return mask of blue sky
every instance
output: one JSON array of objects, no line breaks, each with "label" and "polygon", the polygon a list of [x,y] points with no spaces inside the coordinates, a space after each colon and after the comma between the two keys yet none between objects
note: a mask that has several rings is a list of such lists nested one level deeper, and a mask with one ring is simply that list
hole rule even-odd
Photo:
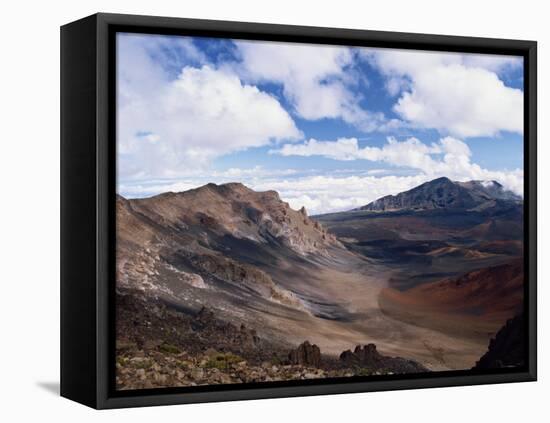
[{"label": "blue sky", "polygon": [[295,209],[304,206],[312,213],[346,210],[365,204],[383,195],[397,193],[439,176],[447,176],[455,180],[497,180],[514,192],[522,195],[523,175],[523,66],[521,58],[514,57],[346,47],[136,34],[119,34],[117,40],[117,114],[118,192],[127,197],[145,197],[167,191],[181,191],[212,182],[240,181],[257,190],[276,189]]}]

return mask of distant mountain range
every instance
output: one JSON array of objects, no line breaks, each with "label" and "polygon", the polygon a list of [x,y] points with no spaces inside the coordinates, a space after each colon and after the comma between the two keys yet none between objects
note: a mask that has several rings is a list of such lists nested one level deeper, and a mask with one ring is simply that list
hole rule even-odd
[{"label": "distant mountain range", "polygon": [[384,212],[389,211],[412,210],[454,209],[471,210],[480,210],[494,206],[503,201],[521,202],[523,198],[506,189],[497,181],[479,181],[455,182],[446,177],[441,177],[420,185],[410,190],[394,195],[385,196],[354,210]]}]

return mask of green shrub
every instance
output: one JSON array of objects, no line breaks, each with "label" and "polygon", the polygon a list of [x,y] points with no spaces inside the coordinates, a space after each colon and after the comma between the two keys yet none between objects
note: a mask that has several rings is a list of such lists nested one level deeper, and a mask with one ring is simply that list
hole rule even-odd
[{"label": "green shrub", "polygon": [[370,369],[361,367],[362,368],[357,368],[355,372],[356,376],[370,376],[372,375],[372,371]]},{"label": "green shrub", "polygon": [[183,370],[188,370],[191,366],[192,363],[188,361],[182,360],[177,360],[176,362],[176,366]]},{"label": "green shrub", "polygon": [[271,364],[276,365],[282,365],[284,364],[282,359],[276,355],[273,355],[271,359]]},{"label": "green shrub", "polygon": [[132,351],[137,349],[137,346],[135,342],[129,341],[120,341],[120,340],[116,342],[116,350],[122,352],[127,352]]},{"label": "green shrub", "polygon": [[144,359],[144,360],[133,362],[133,366],[138,369],[147,369],[151,367],[152,365],[152,361],[149,359]]},{"label": "green shrub", "polygon": [[117,356],[116,361],[120,366],[123,366],[127,364],[129,360],[127,357],[121,356]]},{"label": "green shrub", "polygon": [[215,368],[221,370],[226,370],[233,364],[239,363],[244,360],[240,356],[230,353],[219,353],[209,357],[204,367],[209,368]]},{"label": "green shrub", "polygon": [[162,352],[170,354],[178,354],[181,352],[180,350],[177,346],[170,344],[166,343],[164,343],[159,346],[159,350]]}]

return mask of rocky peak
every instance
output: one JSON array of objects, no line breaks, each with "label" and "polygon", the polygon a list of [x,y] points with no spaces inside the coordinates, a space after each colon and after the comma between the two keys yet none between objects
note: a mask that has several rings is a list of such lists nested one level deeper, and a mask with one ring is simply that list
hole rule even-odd
[{"label": "rocky peak", "polygon": [[469,190],[472,195],[481,198],[485,198],[489,200],[501,200],[522,201],[521,197],[511,191],[505,189],[499,182],[492,180],[488,181],[482,180],[471,180],[473,181],[461,182],[457,182],[463,187]]},{"label": "rocky peak", "polygon": [[284,244],[298,254],[303,255],[320,253],[326,255],[327,248],[332,246],[341,247],[340,243],[319,224],[309,218],[305,209],[293,210],[287,203],[282,201],[276,191],[257,192],[240,183],[214,184],[210,183],[201,187],[171,195],[160,195],[144,199],[129,200],[129,204],[141,215],[159,224],[166,229],[173,228],[179,236],[197,233],[206,240],[228,236],[241,239],[245,239],[264,244],[276,242]]},{"label": "rocky peak", "polygon": [[495,181],[480,181],[454,182],[445,176],[427,182],[407,191],[394,195],[389,195],[378,199],[356,210],[377,211],[416,210],[449,209],[462,209],[466,210],[494,205],[496,200],[504,200],[521,201],[520,197],[510,191],[505,190],[502,185]]}]

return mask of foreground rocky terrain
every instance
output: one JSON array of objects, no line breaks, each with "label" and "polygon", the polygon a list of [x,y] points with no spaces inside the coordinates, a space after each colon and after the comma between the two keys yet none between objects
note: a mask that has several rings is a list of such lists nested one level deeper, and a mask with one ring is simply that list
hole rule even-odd
[{"label": "foreground rocky terrain", "polygon": [[204,308],[194,315],[178,311],[160,301],[152,301],[141,293],[123,290],[117,295],[116,380],[117,389],[133,389],[279,381],[408,373],[416,373],[429,371],[425,367],[411,360],[384,356],[378,352],[375,345],[357,346],[354,351],[346,350],[338,357],[322,354],[318,346],[305,341],[294,349],[289,345],[273,343],[258,336],[255,330],[218,320],[212,311]]}]

